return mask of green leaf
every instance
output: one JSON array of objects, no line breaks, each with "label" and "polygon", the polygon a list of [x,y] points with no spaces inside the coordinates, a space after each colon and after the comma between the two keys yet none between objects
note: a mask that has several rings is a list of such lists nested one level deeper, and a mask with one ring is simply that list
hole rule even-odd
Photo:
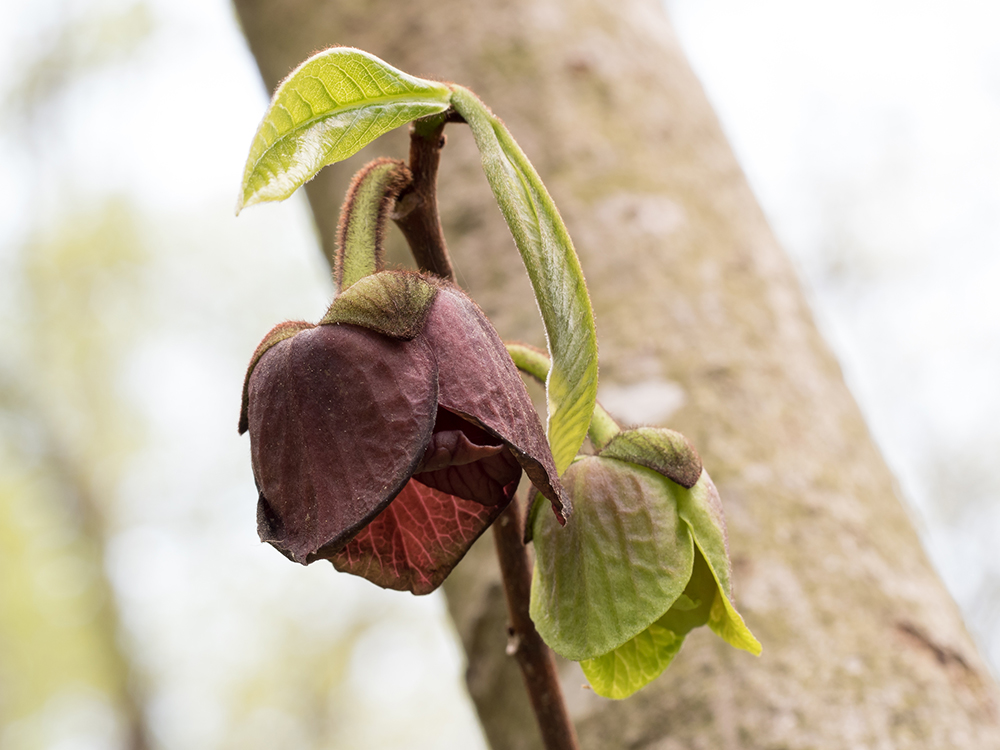
[{"label": "green leaf", "polygon": [[717,585],[702,555],[696,551],[692,575],[683,593],[665,614],[636,637],[610,652],[599,657],[581,662],[583,670],[595,692],[605,697],[620,699],[628,697],[660,675],[669,665],[679,651],[685,637],[693,629],[709,621],[712,607],[717,597]]},{"label": "green leaf", "polygon": [[695,552],[689,528],[677,515],[675,494],[685,490],[651,470],[612,459],[585,456],[574,462],[563,477],[563,485],[574,501],[574,519],[563,528],[548,514],[538,514],[534,526],[536,561],[529,612],[542,638],[560,655],[577,661],[602,656],[634,638],[667,612],[684,591],[692,574]]},{"label": "green leaf", "polygon": [[546,384],[548,407],[548,435],[557,469],[561,473],[567,469],[583,442],[590,424],[597,393],[597,344],[592,309],[583,274],[569,235],[552,200],[535,170],[501,121],[469,90],[454,85],[451,106],[468,121],[480,152],[485,173],[523,259],[543,318],[552,365]]},{"label": "green leaf", "polygon": [[727,531],[720,498],[718,492],[707,471],[703,471],[699,480],[689,491],[678,493],[678,514],[690,528],[699,549],[705,557],[725,595],[731,595],[731,568],[728,551]]},{"label": "green leaf", "polygon": [[678,514],[690,528],[697,548],[704,557],[718,586],[707,624],[713,631],[731,645],[758,656],[763,649],[732,604],[731,572],[725,523],[720,500],[716,489],[707,472],[703,472],[697,484],[690,491],[679,494]]},{"label": "green leaf", "polygon": [[746,626],[742,618],[732,605],[729,599],[720,589],[717,594],[713,603],[708,623],[709,627],[724,640],[732,646],[746,651],[756,656],[760,655],[763,647]]},{"label": "green leaf", "polygon": [[325,166],[347,158],[384,133],[419,118],[442,112],[448,108],[451,93],[447,86],[408,75],[363,51],[346,47],[335,47],[316,54],[301,64],[278,86],[251,145],[237,205],[237,214],[244,207],[255,203],[285,199]]},{"label": "green leaf", "polygon": [[696,551],[692,576],[684,592],[667,612],[648,628],[634,638],[610,652],[599,657],[581,662],[581,667],[595,692],[605,697],[619,699],[628,697],[662,674],[679,651],[685,637],[691,630],[704,624],[709,620],[711,608],[717,594],[717,585],[703,557]]},{"label": "green leaf", "polygon": [[637,636],[613,651],[595,658],[582,661],[581,666],[588,681],[595,692],[604,697],[616,699],[627,698],[656,678],[667,668],[682,646],[685,638],[656,622]]}]

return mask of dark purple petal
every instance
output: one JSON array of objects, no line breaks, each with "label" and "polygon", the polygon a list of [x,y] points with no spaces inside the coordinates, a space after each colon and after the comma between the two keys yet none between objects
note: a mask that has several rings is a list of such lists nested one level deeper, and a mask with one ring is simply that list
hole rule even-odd
[{"label": "dark purple petal", "polygon": [[431,307],[423,335],[438,361],[439,383],[439,405],[482,427],[505,442],[534,485],[552,504],[558,515],[569,515],[570,500],[562,491],[545,433],[518,372],[493,326],[470,298],[455,286],[442,286]]},{"label": "dark purple petal", "polygon": [[250,377],[261,357],[272,347],[281,341],[291,337],[303,330],[315,327],[314,325],[303,321],[286,321],[274,327],[264,338],[258,346],[253,355],[246,371],[243,388],[241,409],[238,427],[238,431],[241,436],[247,431],[249,426],[248,419],[249,385]]},{"label": "dark purple petal", "polygon": [[301,332],[272,346],[261,358],[251,374],[249,386],[249,422],[253,470],[260,494],[258,514],[259,535],[293,560],[305,564],[335,552],[384,509],[401,490],[424,455],[435,422],[437,394],[434,359],[420,339],[409,341],[392,340],[353,325],[324,325]]},{"label": "dark purple petal", "polygon": [[486,506],[451,496],[411,480],[390,505],[349,542],[343,549],[328,558],[338,570],[361,576],[382,587],[413,592],[419,595],[429,593],[438,587],[475,541],[505,508],[516,487],[510,486],[507,501],[494,506]]}]

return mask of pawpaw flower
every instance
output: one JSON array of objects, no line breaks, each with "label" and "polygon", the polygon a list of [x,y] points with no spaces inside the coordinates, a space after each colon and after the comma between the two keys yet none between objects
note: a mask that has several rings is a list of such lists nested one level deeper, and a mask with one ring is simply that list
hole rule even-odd
[{"label": "pawpaw flower", "polygon": [[339,570],[357,574],[381,586],[423,594],[434,590],[511,500],[523,469],[535,487],[548,499],[561,523],[569,512],[545,435],[525,388],[496,331],[472,300],[455,286],[414,273],[381,272],[360,279],[338,296],[318,326],[300,322],[280,324],[265,337],[252,358],[245,382],[240,432],[250,431],[252,467],[258,491],[258,531],[261,538],[301,565],[327,558]]},{"label": "pawpaw flower", "polygon": [[759,655],[761,648],[732,604],[731,574],[725,523],[718,494],[694,449],[681,434],[664,429],[641,428],[619,432],[596,456],[578,457],[561,478],[575,506],[573,523],[558,533],[541,513],[532,522],[536,559],[530,611],[539,633],[556,652],[580,663],[594,691],[605,697],[626,698],[667,669],[691,629],[706,625],[733,646]]}]

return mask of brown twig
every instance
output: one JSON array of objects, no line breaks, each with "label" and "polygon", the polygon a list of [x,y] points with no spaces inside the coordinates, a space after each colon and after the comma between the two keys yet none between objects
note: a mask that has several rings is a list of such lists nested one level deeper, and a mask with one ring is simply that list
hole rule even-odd
[{"label": "brown twig", "polygon": [[529,615],[531,572],[526,548],[522,540],[522,516],[519,504],[515,499],[494,523],[493,532],[501,569],[510,620],[507,654],[514,656],[520,667],[541,732],[546,750],[578,750],[577,738],[564,701],[553,655],[538,633]]},{"label": "brown twig", "polygon": [[450,119],[446,114],[426,121],[417,121],[410,126],[410,169],[413,181],[399,196],[392,217],[405,236],[420,270],[454,281],[454,274],[439,218],[436,190],[437,174],[440,161],[440,151],[446,142],[443,133],[445,125]]}]

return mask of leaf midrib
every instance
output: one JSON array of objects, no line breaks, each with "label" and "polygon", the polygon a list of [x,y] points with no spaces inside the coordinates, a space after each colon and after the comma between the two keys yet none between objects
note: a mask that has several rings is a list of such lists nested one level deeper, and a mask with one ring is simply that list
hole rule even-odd
[{"label": "leaf midrib", "polygon": [[324,114],[315,116],[303,121],[287,131],[264,149],[259,157],[254,163],[250,174],[254,173],[261,160],[274,149],[274,147],[296,133],[309,128],[319,121],[354,110],[406,101],[416,103],[432,103],[441,105],[443,110],[447,108],[448,103],[439,98],[428,96],[423,97],[405,96],[384,96],[363,99],[349,105],[340,106],[333,110],[327,110]]}]

